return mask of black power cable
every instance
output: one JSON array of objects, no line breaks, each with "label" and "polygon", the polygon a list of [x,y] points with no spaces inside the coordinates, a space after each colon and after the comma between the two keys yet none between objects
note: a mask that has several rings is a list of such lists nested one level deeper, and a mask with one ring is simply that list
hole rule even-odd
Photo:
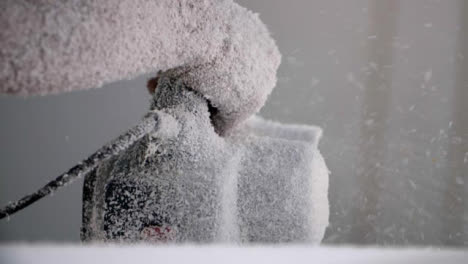
[{"label": "black power cable", "polygon": [[113,156],[118,154],[146,135],[157,130],[158,121],[156,112],[149,112],[140,123],[109,143],[100,148],[100,149],[84,160],[66,172],[62,174],[35,192],[20,199],[20,200],[10,203],[5,207],[0,210],[0,220],[11,215],[18,211],[23,209],[60,188],[65,186],[89,173],[100,164]]}]

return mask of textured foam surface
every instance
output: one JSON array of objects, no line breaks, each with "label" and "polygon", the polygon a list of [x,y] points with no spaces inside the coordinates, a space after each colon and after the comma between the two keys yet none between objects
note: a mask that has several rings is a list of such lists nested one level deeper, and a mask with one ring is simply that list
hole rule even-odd
[{"label": "textured foam surface", "polygon": [[156,1],[134,0],[104,1],[78,0],[50,1],[5,0],[0,2],[0,48],[0,92],[12,94],[46,94],[99,87],[108,82],[129,78],[145,73],[175,68],[187,85],[203,94],[219,111],[214,121],[222,134],[258,110],[264,103],[276,82],[276,71],[281,59],[276,45],[258,16],[230,0],[160,0]]}]

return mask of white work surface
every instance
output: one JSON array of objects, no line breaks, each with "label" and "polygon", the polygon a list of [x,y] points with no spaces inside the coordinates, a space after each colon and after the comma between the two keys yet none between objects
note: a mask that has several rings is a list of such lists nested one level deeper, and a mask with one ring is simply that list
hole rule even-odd
[{"label": "white work surface", "polygon": [[0,263],[36,263],[59,264],[90,263],[187,263],[191,264],[200,263],[221,263],[225,264],[232,263],[295,263],[409,263],[413,264],[420,263],[441,263],[445,264],[452,263],[468,263],[468,250],[425,248],[411,248],[407,249],[387,248],[324,247],[288,246],[241,247],[223,246],[151,246],[145,245],[131,246],[101,245],[85,246],[69,244],[62,245],[46,244],[5,244],[0,246]]}]

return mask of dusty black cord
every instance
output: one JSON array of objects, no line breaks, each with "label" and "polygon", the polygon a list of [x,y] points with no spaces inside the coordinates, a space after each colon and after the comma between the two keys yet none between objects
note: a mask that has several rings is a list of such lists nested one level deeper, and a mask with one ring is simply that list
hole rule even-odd
[{"label": "dusty black cord", "polygon": [[94,169],[104,161],[126,149],[136,141],[140,139],[145,135],[157,129],[158,122],[156,113],[150,111],[139,124],[129,130],[124,134],[104,146],[87,158],[66,172],[50,182],[40,189],[33,193],[24,197],[17,201],[9,203],[8,205],[0,210],[0,220],[30,205],[60,188],[82,177]]}]

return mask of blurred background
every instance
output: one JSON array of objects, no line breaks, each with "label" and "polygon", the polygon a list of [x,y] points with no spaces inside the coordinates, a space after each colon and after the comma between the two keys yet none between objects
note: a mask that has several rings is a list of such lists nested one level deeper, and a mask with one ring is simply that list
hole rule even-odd
[{"label": "blurred background", "polygon": [[[258,13],[276,39],[283,58],[278,74],[278,84],[261,114],[267,118],[289,123],[301,123],[319,125],[325,130],[320,149],[331,171],[329,195],[331,207],[330,223],[323,243],[330,244],[426,245],[437,246],[468,246],[468,2],[463,0],[339,0],[294,1],[272,0],[238,0],[240,4]],[[66,170],[139,121],[150,105],[145,83],[152,75],[145,75],[132,80],[117,82],[98,89],[44,97],[27,98],[0,96],[0,201],[1,206],[37,189]],[[0,221],[0,241],[78,241],[81,222],[81,198],[82,180],[16,214],[8,221]]]}]

